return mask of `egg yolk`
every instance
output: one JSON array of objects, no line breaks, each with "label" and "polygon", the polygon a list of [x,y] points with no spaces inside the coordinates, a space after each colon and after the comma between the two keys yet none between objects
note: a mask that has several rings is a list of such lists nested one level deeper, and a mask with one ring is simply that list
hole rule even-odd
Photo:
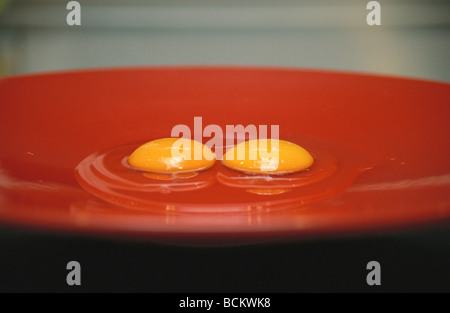
[{"label": "egg yolk", "polygon": [[273,174],[277,175],[297,172],[305,170],[311,167],[314,162],[313,156],[303,148],[293,143],[287,141],[271,139],[259,139],[243,142],[228,150],[224,157],[223,164],[227,167],[231,169],[247,173],[256,174]]},{"label": "egg yolk", "polygon": [[211,168],[215,162],[215,156],[211,149],[199,142],[188,139],[180,138],[165,138],[149,142],[141,146],[134,151],[128,159],[129,165],[134,168],[145,172],[165,174],[185,173],[202,171]]}]

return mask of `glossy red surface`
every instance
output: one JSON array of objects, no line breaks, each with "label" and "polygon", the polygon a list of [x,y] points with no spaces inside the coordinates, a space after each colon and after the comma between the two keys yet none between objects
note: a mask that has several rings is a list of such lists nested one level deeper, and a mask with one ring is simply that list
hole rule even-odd
[{"label": "glossy red surface", "polygon": [[[53,229],[116,235],[131,235],[157,240],[164,239],[179,242],[241,242],[289,237],[299,238],[316,235],[376,231],[434,222],[450,220],[450,130],[448,126],[450,89],[448,84],[405,79],[314,71],[266,69],[162,68],[75,72],[1,79],[0,87],[0,221]],[[302,176],[290,176],[287,187],[280,176],[275,189],[292,189],[287,192],[264,195],[247,191],[267,188],[267,181],[257,179],[248,185],[248,178],[219,165],[195,177],[183,179],[182,189],[175,181],[144,180],[150,189],[145,192],[121,188],[116,197],[101,183],[85,183],[74,170],[82,161],[89,162],[96,154],[135,147],[151,139],[170,136],[172,127],[183,123],[193,128],[194,116],[203,116],[203,125],[214,124],[224,127],[228,124],[280,125],[280,138],[292,141],[312,150],[329,171],[312,177],[308,184],[302,186]],[[124,150],[122,155],[107,158],[110,170],[128,154]]]}]

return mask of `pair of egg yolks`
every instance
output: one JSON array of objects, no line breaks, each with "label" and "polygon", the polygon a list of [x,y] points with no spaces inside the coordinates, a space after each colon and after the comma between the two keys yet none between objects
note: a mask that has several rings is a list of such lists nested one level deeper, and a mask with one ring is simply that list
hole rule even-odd
[{"label": "pair of egg yolks", "polygon": [[[252,174],[266,174],[279,175],[297,172],[305,170],[312,166],[314,159],[308,151],[297,145],[287,141],[271,139],[257,139],[241,143],[228,150],[224,156],[223,165],[231,169]],[[215,164],[216,159],[214,154],[210,148],[199,142],[193,140],[181,138],[165,138],[149,142],[141,146],[132,153],[128,160],[129,165],[134,168],[150,174],[161,174],[184,175],[209,169]]]}]

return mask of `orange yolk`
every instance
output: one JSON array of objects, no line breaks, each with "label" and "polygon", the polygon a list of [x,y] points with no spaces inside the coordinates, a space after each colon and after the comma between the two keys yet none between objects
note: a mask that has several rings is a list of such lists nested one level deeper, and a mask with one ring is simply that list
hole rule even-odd
[{"label": "orange yolk", "polygon": [[313,156],[303,148],[291,142],[281,140],[263,139],[252,140],[241,143],[230,149],[224,156],[223,164],[230,169],[252,174],[272,174],[276,175],[287,174],[302,171],[311,167],[314,162]]},{"label": "orange yolk", "polygon": [[146,172],[165,174],[170,174],[196,172],[211,168],[215,162],[215,156],[211,149],[199,142],[188,139],[180,138],[165,138],[149,142],[141,146],[134,151],[128,159],[129,165],[136,169]]}]

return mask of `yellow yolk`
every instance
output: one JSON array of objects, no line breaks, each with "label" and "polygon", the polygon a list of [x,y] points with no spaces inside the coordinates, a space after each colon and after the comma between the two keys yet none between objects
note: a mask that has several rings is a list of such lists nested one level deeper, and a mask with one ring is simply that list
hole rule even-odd
[{"label": "yellow yolk", "polygon": [[313,156],[303,148],[291,142],[281,140],[263,139],[252,140],[241,143],[230,149],[224,156],[223,164],[227,167],[242,172],[256,174],[275,174],[275,175],[292,173],[302,171],[311,167],[314,162]]},{"label": "yellow yolk", "polygon": [[215,162],[215,156],[211,149],[199,142],[188,139],[180,138],[165,138],[149,142],[141,146],[132,153],[128,160],[129,165],[136,169],[146,172],[154,173],[167,174],[184,173],[201,171],[211,168]]}]

